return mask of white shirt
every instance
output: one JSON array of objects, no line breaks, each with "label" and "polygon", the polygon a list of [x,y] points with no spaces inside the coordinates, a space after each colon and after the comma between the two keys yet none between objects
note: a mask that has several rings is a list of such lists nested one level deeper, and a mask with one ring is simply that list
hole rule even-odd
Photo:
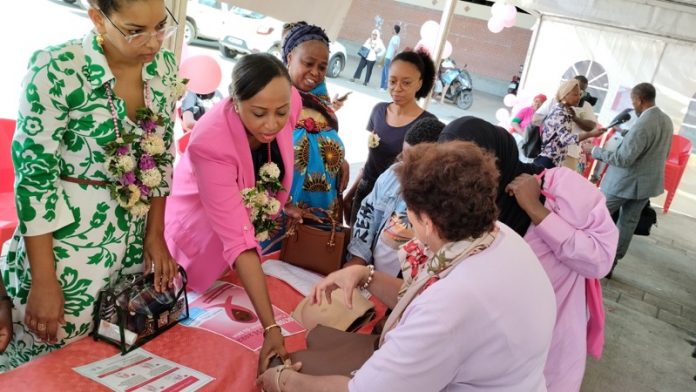
[{"label": "white shirt", "polygon": [[426,391],[494,391],[498,392],[527,391],[547,391],[543,373],[556,316],[556,300],[549,279],[529,246],[520,236],[503,224],[498,222],[501,231],[490,248],[461,262],[447,277],[431,285],[408,306],[397,326],[386,335],[384,343],[349,381],[348,388],[350,392],[379,391],[421,392]]}]

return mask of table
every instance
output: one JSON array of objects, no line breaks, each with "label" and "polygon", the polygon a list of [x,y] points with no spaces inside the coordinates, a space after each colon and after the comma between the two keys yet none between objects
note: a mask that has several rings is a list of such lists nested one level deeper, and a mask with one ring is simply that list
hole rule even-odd
[{"label": "table", "polygon": [[[212,376],[216,379],[205,386],[203,391],[258,391],[255,384],[258,354],[247,349],[233,341],[204,330],[177,325],[143,346],[149,352]],[[109,391],[105,387],[76,373],[73,368],[91,363],[120,353],[116,347],[104,342],[96,342],[90,336],[32,361],[0,376],[0,391]],[[271,303],[290,314],[304,297],[281,280],[266,276]],[[300,333],[286,338],[286,348],[291,352],[305,348],[305,334]],[[226,276],[223,280],[240,285],[238,278],[234,273]],[[377,315],[384,315],[384,305],[376,302]],[[365,331],[370,330],[379,316],[361,330]]]}]

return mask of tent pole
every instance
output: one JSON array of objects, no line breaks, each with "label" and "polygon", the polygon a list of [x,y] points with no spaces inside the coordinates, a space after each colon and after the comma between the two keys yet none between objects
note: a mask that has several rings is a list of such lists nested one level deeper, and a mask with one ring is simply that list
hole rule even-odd
[{"label": "tent pole", "polygon": [[[454,16],[454,12],[457,4],[457,0],[446,0],[440,22],[440,26],[434,52],[430,54],[435,64],[436,76],[439,66],[444,48],[451,25],[452,20]],[[431,100],[431,93],[429,93],[423,102],[422,106],[424,110],[427,110]]]}]

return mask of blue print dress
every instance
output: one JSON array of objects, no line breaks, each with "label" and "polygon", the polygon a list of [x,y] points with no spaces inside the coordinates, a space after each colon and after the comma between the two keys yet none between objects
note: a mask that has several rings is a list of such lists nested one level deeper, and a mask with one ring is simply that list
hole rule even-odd
[{"label": "blue print dress", "polygon": [[338,134],[338,123],[334,112],[329,105],[329,99],[325,83],[323,82],[310,92],[301,92],[303,103],[302,113],[295,127],[293,139],[295,160],[292,187],[290,192],[294,204],[302,208],[313,207],[325,209],[331,211],[335,217],[340,217],[337,188],[341,173],[341,168],[345,155],[345,148]]}]

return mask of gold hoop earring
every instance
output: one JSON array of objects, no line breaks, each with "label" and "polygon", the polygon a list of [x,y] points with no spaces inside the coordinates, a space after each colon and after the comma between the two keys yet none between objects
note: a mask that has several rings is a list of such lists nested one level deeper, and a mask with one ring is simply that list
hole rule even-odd
[{"label": "gold hoop earring", "polygon": [[104,40],[104,38],[103,34],[99,33],[97,33],[96,37],[96,41],[99,46],[103,46]]}]

